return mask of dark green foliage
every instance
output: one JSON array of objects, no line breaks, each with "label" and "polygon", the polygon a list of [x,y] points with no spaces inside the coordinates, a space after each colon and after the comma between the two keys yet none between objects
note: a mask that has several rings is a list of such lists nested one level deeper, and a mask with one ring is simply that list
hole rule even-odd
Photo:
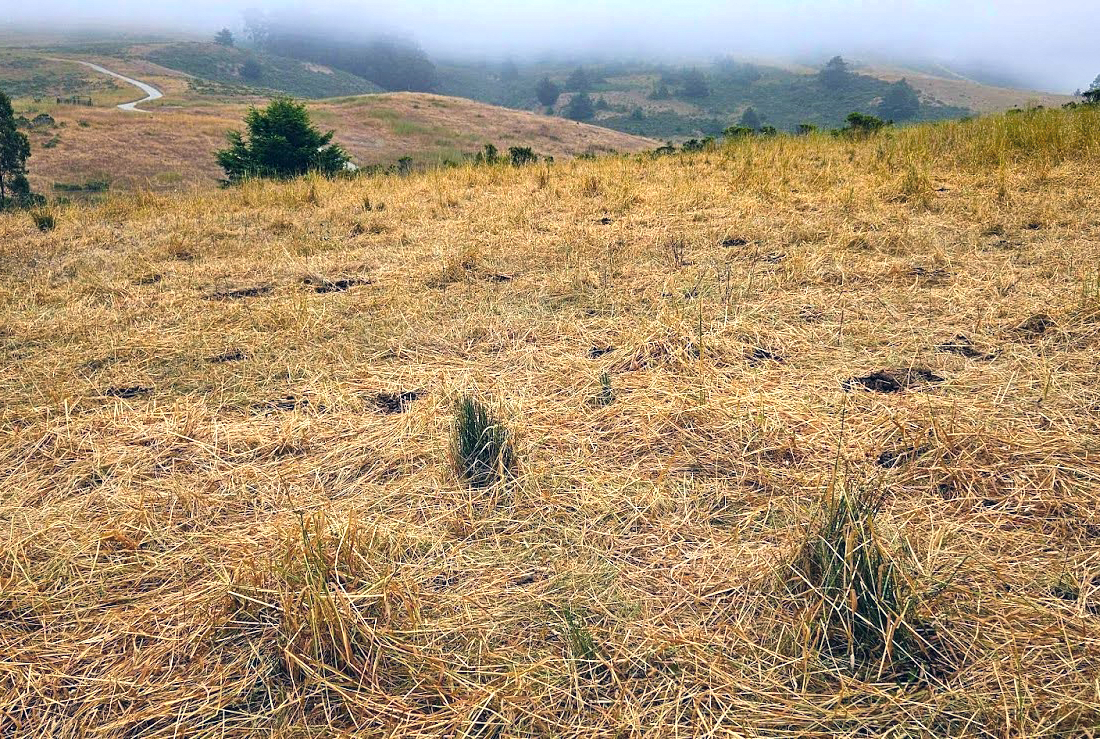
[{"label": "dark green foliage", "polygon": [[808,123],[799,123],[796,128],[796,134],[802,136],[809,135],[818,132],[819,128],[816,125]]},{"label": "dark green foliage", "polygon": [[706,141],[702,141],[693,138],[684,142],[681,147],[682,151],[687,152],[696,152],[704,150],[706,146]]},{"label": "dark green foliage", "polygon": [[742,125],[727,127],[723,132],[723,136],[727,138],[734,139],[751,137],[756,134],[756,130]]},{"label": "dark green foliage", "polygon": [[828,62],[818,74],[818,79],[825,88],[832,90],[838,90],[846,86],[853,76],[846,61],[841,56],[835,56]]},{"label": "dark green foliage", "polygon": [[588,73],[584,67],[579,67],[572,72],[566,80],[564,87],[565,91],[585,93],[590,91],[592,87],[592,80]]},{"label": "dark green foliage", "polygon": [[30,215],[36,227],[42,232],[48,232],[53,230],[56,226],[56,220],[54,215],[47,211],[32,211]]},{"label": "dark green foliage", "polygon": [[257,82],[261,80],[263,75],[263,70],[259,63],[256,59],[250,57],[243,62],[239,71],[240,77],[251,82]]},{"label": "dark green foliage", "polygon": [[313,172],[333,176],[344,170],[349,159],[341,147],[331,143],[334,132],[322,133],[313,126],[304,105],[287,98],[275,99],[264,109],[251,108],[246,117],[247,139],[239,130],[228,133],[229,148],[216,153],[218,162],[226,172],[226,181],[232,183],[251,177],[287,179]]},{"label": "dark green foliage", "polygon": [[497,164],[500,160],[499,152],[496,146],[491,143],[483,145],[483,150],[475,155],[475,163],[480,165],[485,164],[492,165]]},{"label": "dark green foliage", "polygon": [[509,155],[513,166],[523,166],[528,164],[537,163],[539,156],[533,152],[532,147],[522,147],[514,146],[509,148]]},{"label": "dark green foliage", "polygon": [[631,118],[636,121],[643,121],[645,118],[645,114],[643,110],[640,106],[636,106],[631,112]]},{"label": "dark green foliage", "polygon": [[595,115],[595,110],[590,97],[585,93],[579,93],[572,97],[562,113],[564,117],[577,121],[584,121],[591,120]]},{"label": "dark green foliage", "polygon": [[862,135],[870,135],[876,133],[890,124],[875,116],[858,112],[852,112],[847,116],[846,120],[848,124],[846,131],[853,134]]},{"label": "dark green foliage", "polygon": [[762,122],[759,116],[753,108],[749,106],[742,114],[739,121],[739,125],[742,127],[749,128],[755,131],[760,129]]},{"label": "dark green foliage", "polygon": [[535,93],[538,100],[543,106],[550,107],[556,104],[561,94],[561,89],[545,75],[539,82],[536,88]]},{"label": "dark green foliage", "polygon": [[267,36],[263,46],[264,51],[282,56],[320,64],[347,72],[369,81],[389,91],[432,91],[436,89],[437,79],[435,66],[424,52],[416,45],[395,39],[380,37],[362,41],[348,35],[343,37],[328,30],[320,30],[301,25],[300,19],[270,21]]},{"label": "dark green foliage", "polygon": [[456,405],[456,415],[453,428],[452,453],[458,475],[465,482],[474,488],[484,488],[516,476],[518,466],[514,453],[511,433],[493,414],[487,406],[475,398],[467,395],[460,398]]},{"label": "dark green foliage", "polygon": [[223,28],[214,36],[214,42],[222,46],[233,47],[235,42],[233,35],[228,28]]},{"label": "dark green foliage", "polygon": [[67,192],[74,193],[78,192],[85,193],[95,193],[106,192],[110,187],[110,181],[105,179],[97,179],[82,183],[68,183],[54,182],[53,189],[60,192]]},{"label": "dark green foliage", "polygon": [[604,97],[600,96],[594,101],[594,106],[597,111],[606,111],[611,109],[610,105]]},{"label": "dark green foliage", "polygon": [[710,96],[710,88],[705,75],[695,67],[683,73],[682,84],[679,95],[683,98],[693,100],[699,100]]},{"label": "dark green foliage", "polygon": [[917,92],[904,78],[890,85],[880,104],[879,109],[880,114],[886,119],[898,122],[911,120],[919,114],[920,102]]},{"label": "dark green foliage", "polygon": [[764,125],[759,128],[759,133],[763,136],[767,136],[769,137],[778,135],[778,130],[776,127],[769,125]]},{"label": "dark green foliage", "polygon": [[853,667],[869,669],[899,667],[906,672],[927,657],[930,647],[921,634],[928,631],[922,627],[915,612],[918,602],[914,587],[899,561],[888,552],[875,521],[885,497],[879,492],[839,489],[830,493],[817,526],[808,536],[790,564],[788,584],[792,592],[808,598],[806,648],[842,659]]},{"label": "dark green foliage", "polygon": [[25,134],[18,130],[10,98],[0,91],[0,209],[12,204],[22,206],[26,205],[35,200],[26,177],[27,168],[25,163],[31,154],[29,139]]},{"label": "dark green foliage", "polygon": [[615,395],[610,374],[606,371],[600,374],[600,390],[594,399],[594,404],[601,407],[607,406],[613,403],[615,399]]},{"label": "dark green foliage", "polygon": [[1084,98],[1085,98],[1086,104],[1092,105],[1096,105],[1100,104],[1100,87],[1093,86],[1095,87],[1082,93]]}]

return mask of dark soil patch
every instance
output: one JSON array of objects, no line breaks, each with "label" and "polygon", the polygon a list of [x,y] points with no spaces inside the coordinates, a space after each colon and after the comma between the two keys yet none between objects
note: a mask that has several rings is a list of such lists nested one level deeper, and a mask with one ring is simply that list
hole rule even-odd
[{"label": "dark soil patch", "polygon": [[230,290],[215,291],[208,296],[208,299],[225,301],[226,300],[235,300],[258,297],[270,294],[274,288],[270,285],[260,285]]},{"label": "dark soil patch", "polygon": [[604,217],[599,219],[598,223],[601,225],[609,225],[614,222],[612,218],[608,217]]},{"label": "dark soil patch", "polygon": [[787,259],[787,254],[780,252],[766,254],[759,259],[763,262],[773,264],[779,264]]},{"label": "dark soil patch", "polygon": [[995,354],[983,352],[976,348],[968,337],[960,334],[950,341],[936,346],[937,351],[954,354],[970,359],[982,361],[990,361],[996,358]]},{"label": "dark soil patch", "polygon": [[915,387],[943,382],[944,378],[938,376],[926,368],[889,368],[865,376],[849,378],[841,384],[845,392],[861,388],[882,393],[897,393]]},{"label": "dark soil patch", "polygon": [[242,350],[235,349],[208,358],[204,361],[214,364],[227,363],[247,360],[247,357]]},{"label": "dark soil patch", "polygon": [[175,252],[171,255],[174,260],[184,262],[194,262],[198,257],[192,252],[183,250]]},{"label": "dark soil patch", "polygon": [[1013,330],[1013,332],[1025,337],[1032,338],[1040,336],[1057,327],[1056,323],[1047,313],[1040,313],[1030,317],[1016,326]]},{"label": "dark soil patch", "polygon": [[159,283],[163,280],[163,275],[159,274],[148,274],[140,277],[134,280],[132,284],[143,286],[153,285]]},{"label": "dark soil patch", "polygon": [[615,348],[609,344],[605,346],[594,346],[590,348],[587,355],[589,359],[597,359],[611,353]]},{"label": "dark soil patch", "polygon": [[489,273],[484,275],[484,279],[489,282],[498,283],[513,281],[514,277],[510,275],[499,273]]},{"label": "dark soil patch", "polygon": [[333,280],[322,278],[307,277],[302,280],[304,285],[312,287],[316,293],[321,294],[344,292],[354,287],[372,284],[370,280],[362,278],[342,278]]},{"label": "dark soil patch", "polygon": [[736,237],[729,237],[722,240],[721,245],[726,248],[744,246],[750,242],[744,238]]},{"label": "dark soil patch", "polygon": [[915,278],[922,281],[939,283],[945,281],[951,277],[951,273],[942,268],[929,268],[917,265],[911,268],[908,272],[908,276]]},{"label": "dark soil patch", "polygon": [[1030,221],[1023,227],[1027,230],[1039,230],[1043,228],[1043,223],[1038,221]]},{"label": "dark soil patch", "polygon": [[774,362],[781,363],[785,361],[784,357],[774,352],[763,348],[757,347],[752,350],[747,356],[749,363],[753,365],[758,365],[767,362]]},{"label": "dark soil patch", "polygon": [[927,446],[914,447],[910,446],[901,448],[884,450],[880,454],[877,459],[876,463],[879,467],[890,469],[895,468],[912,461],[929,450]]},{"label": "dark soil patch", "polygon": [[105,396],[123,399],[132,399],[146,396],[152,392],[154,388],[142,386],[118,386],[111,387],[104,391]]},{"label": "dark soil patch", "polygon": [[416,390],[399,393],[390,393],[386,392],[380,393],[375,396],[375,404],[379,412],[388,415],[392,415],[406,413],[414,402],[423,396],[423,391]]}]

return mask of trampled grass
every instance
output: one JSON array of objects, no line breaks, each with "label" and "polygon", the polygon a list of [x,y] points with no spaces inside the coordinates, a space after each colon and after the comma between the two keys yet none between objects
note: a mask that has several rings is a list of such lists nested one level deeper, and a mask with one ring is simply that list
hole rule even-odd
[{"label": "trampled grass", "polygon": [[[0,214],[0,731],[13,735],[73,737],[270,736],[1086,736],[1100,724],[1100,289],[1100,113],[1086,110],[1027,114],[898,131],[861,141],[814,137],[737,142],[723,149],[676,157],[619,157],[524,167],[466,167],[417,175],[271,184],[176,196],[110,193],[101,205],[54,207],[55,229],[41,233],[26,213]],[[455,399],[470,391],[499,403],[519,466],[505,493],[464,483],[452,464]]]}]

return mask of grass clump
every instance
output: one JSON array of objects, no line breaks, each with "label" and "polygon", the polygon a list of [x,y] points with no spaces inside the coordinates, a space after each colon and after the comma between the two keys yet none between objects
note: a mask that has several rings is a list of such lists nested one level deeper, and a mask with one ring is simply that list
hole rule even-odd
[{"label": "grass clump", "polygon": [[488,406],[472,396],[467,395],[460,398],[456,404],[456,414],[453,430],[453,455],[457,473],[462,480],[472,487],[485,488],[516,476],[518,469],[511,432],[494,414]]},{"label": "grass clump", "polygon": [[902,676],[924,671],[932,650],[924,635],[928,631],[916,612],[921,599],[902,562],[886,548],[876,521],[885,497],[881,491],[838,488],[832,491],[825,503],[820,522],[804,541],[790,565],[788,585],[791,591],[808,598],[803,629],[804,647],[809,654],[821,653],[846,662],[848,667],[859,673]]},{"label": "grass clump", "polygon": [[45,233],[53,230],[56,226],[56,219],[52,212],[45,210],[31,211],[30,215],[36,227],[40,231]]}]

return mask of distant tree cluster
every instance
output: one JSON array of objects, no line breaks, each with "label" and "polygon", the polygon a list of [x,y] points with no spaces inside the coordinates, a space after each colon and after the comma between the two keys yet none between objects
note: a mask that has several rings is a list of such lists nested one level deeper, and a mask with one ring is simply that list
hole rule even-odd
[{"label": "distant tree cluster", "polygon": [[561,91],[557,84],[550,80],[548,76],[544,76],[539,82],[536,87],[536,96],[539,102],[544,106],[549,108],[555,105],[560,97]]},{"label": "distant tree cluster", "polygon": [[578,93],[573,96],[562,112],[563,116],[575,121],[585,121],[590,120],[595,117],[595,108],[591,99],[587,93]]},{"label": "distant tree cluster", "polygon": [[916,118],[920,110],[920,100],[917,92],[904,78],[890,85],[879,106],[879,111],[882,117],[896,122],[900,122]]},{"label": "distant tree cluster", "polygon": [[691,100],[697,100],[709,97],[711,93],[709,85],[704,74],[697,69],[693,68],[684,72],[680,90],[680,97]]},{"label": "distant tree cluster", "polygon": [[227,28],[223,28],[215,35],[214,40],[217,44],[228,47],[233,47],[235,43],[234,37],[231,31]]},{"label": "distant tree cluster", "polygon": [[840,56],[835,56],[828,62],[818,74],[818,79],[825,88],[832,90],[838,90],[844,88],[848,83],[852,75],[848,63]]}]

